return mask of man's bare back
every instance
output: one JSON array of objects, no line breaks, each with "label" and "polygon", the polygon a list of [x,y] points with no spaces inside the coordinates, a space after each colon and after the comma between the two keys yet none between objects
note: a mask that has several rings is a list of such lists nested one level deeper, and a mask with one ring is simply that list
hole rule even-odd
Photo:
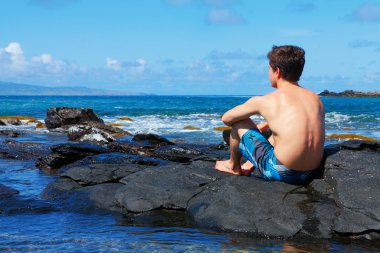
[{"label": "man's bare back", "polygon": [[319,96],[297,85],[288,84],[269,94],[263,97],[267,104],[261,114],[266,120],[273,134],[273,143],[275,155],[280,162],[287,167],[297,171],[305,171],[314,169],[318,167],[323,156],[324,138],[325,134],[324,121],[324,108]]}]

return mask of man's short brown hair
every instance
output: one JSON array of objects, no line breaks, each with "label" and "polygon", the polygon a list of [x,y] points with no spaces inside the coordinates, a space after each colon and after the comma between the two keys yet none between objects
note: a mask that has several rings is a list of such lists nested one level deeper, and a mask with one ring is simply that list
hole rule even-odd
[{"label": "man's short brown hair", "polygon": [[267,55],[269,60],[269,64],[274,71],[279,68],[282,78],[288,81],[293,82],[297,82],[301,75],[304,67],[305,61],[305,52],[302,48],[295,46],[286,45],[284,46],[273,46],[271,51]]}]

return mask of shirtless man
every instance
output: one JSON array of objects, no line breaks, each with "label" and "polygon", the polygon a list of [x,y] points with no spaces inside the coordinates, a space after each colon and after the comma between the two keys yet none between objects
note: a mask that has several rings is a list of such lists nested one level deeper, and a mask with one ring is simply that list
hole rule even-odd
[{"label": "shirtless man", "polygon": [[[252,169],[257,169],[260,176],[266,180],[281,181],[293,184],[303,184],[309,181],[321,162],[323,155],[325,133],[324,120],[325,114],[323,105],[318,95],[300,86],[298,81],[302,73],[305,61],[303,49],[295,46],[274,46],[268,54],[269,64],[269,79],[272,86],[278,90],[263,96],[256,96],[251,98],[246,102],[229,110],[223,115],[222,120],[226,125],[232,126],[230,137],[230,159],[225,161],[217,161],[215,168],[220,171],[238,175],[249,175]],[[256,125],[249,117],[255,114],[260,114],[265,118],[266,122]],[[260,133],[269,127],[273,134],[268,140]],[[241,165],[242,155],[248,160],[245,164]]]}]

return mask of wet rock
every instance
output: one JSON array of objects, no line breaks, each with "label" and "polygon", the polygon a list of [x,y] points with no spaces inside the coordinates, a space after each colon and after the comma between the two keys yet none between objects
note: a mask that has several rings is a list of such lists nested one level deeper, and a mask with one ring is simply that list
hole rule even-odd
[{"label": "wet rock", "polygon": [[331,196],[333,192],[332,186],[322,179],[314,179],[309,185],[309,187],[315,194],[325,196]]},{"label": "wet rock", "polygon": [[222,134],[223,138],[223,139],[228,146],[229,146],[230,136],[231,130],[223,130]]},{"label": "wet rock", "polygon": [[39,213],[47,213],[52,212],[58,210],[50,203],[45,201],[30,199],[9,198],[0,202],[0,213],[5,214],[9,214],[34,213],[32,214]]},{"label": "wet rock", "polygon": [[344,142],[339,146],[344,149],[355,150],[360,150],[375,151],[380,152],[380,142],[374,142],[355,140],[352,140]]},{"label": "wet rock", "polygon": [[36,167],[47,170],[58,169],[63,166],[74,162],[84,158],[85,157],[89,156],[108,152],[107,149],[97,145],[86,143],[74,143],[76,144],[66,143],[68,144],[57,145],[50,148],[52,152],[51,154],[39,157],[36,162]]},{"label": "wet rock", "polygon": [[117,127],[110,126],[103,123],[92,121],[86,121],[88,122],[83,122],[83,126],[84,125],[96,128],[109,134],[113,136],[114,137],[131,136],[132,134],[127,131],[121,129]]},{"label": "wet rock", "polygon": [[69,178],[63,177],[61,177],[56,181],[49,184],[44,190],[42,194],[42,195],[45,199],[52,200],[61,197],[62,193],[63,193],[83,187],[80,184]]},{"label": "wet rock", "polygon": [[127,143],[117,142],[108,145],[109,149],[116,152],[120,152],[142,156],[146,156],[155,157],[160,159],[183,163],[188,162],[193,158],[198,156],[203,153],[195,149],[188,147],[175,145],[161,146],[144,146],[138,145],[131,143]]},{"label": "wet rock", "polygon": [[47,116],[45,120],[46,128],[51,129],[58,128],[67,125],[75,125],[80,124],[84,122],[88,122],[92,121],[95,122],[104,123],[102,119],[95,114],[92,109],[88,108],[78,108],[60,107],[55,108],[50,108],[47,112]]},{"label": "wet rock", "polygon": [[[81,201],[83,203],[87,203],[85,202],[91,203],[94,207],[102,210],[117,211],[121,211],[122,209],[116,201],[115,194],[123,185],[118,183],[106,183],[102,184],[97,185],[84,187],[74,191],[75,194],[72,195],[70,199],[69,199],[71,203],[78,203],[76,199]],[[89,205],[82,205],[88,209]],[[90,211],[94,211],[91,208]]]},{"label": "wet rock", "polygon": [[50,212],[55,210],[54,206],[50,203],[43,200],[27,199],[20,197],[18,191],[8,187],[0,185],[0,214],[10,214],[33,213],[45,213]]},{"label": "wet rock", "polygon": [[185,210],[190,199],[201,192],[205,186],[217,180],[226,176],[226,175],[218,173],[212,169],[212,164],[208,162],[197,162],[190,165],[172,164],[155,168],[147,169],[131,174],[119,181],[125,185],[117,191],[116,196],[117,202],[129,212],[144,212],[158,209]]},{"label": "wet rock", "polygon": [[116,205],[115,196],[116,191],[123,185],[118,183],[107,183],[84,187],[69,178],[62,178],[58,181],[47,186],[42,195],[46,200],[53,201],[60,204],[58,204],[58,208],[63,211],[68,211],[86,213],[102,212],[105,210],[121,212],[121,208]]},{"label": "wet rock", "polygon": [[90,185],[101,184],[105,183],[118,182],[122,178],[128,175],[144,169],[146,168],[146,166],[137,164],[91,164],[88,166],[73,167],[61,174],[61,176],[69,178],[73,180],[81,185]]},{"label": "wet rock", "polygon": [[326,171],[325,176],[325,180],[332,186],[335,201],[340,210],[337,218],[334,222],[334,231],[343,234],[360,234],[372,231],[376,231],[380,232],[380,184],[380,157],[379,152],[346,150],[342,150],[330,156],[326,159],[325,167]]},{"label": "wet rock", "polygon": [[20,142],[13,140],[6,140],[0,143],[0,158],[9,159],[23,160],[27,160],[34,159],[49,152],[48,146],[42,144],[30,142]]},{"label": "wet rock", "polygon": [[115,141],[115,138],[111,135],[101,130],[91,126],[77,125],[79,126],[73,126],[68,129],[68,137],[70,141],[77,141],[82,142],[84,141],[96,143],[101,145],[104,144]]},{"label": "wet rock", "polygon": [[172,145],[168,146],[165,146],[154,151],[154,152],[153,156],[158,158],[175,162],[186,163],[202,155],[205,155],[200,150],[193,147],[188,146],[184,145],[177,145],[173,146]]},{"label": "wet rock", "polygon": [[72,168],[77,167],[88,167],[93,165],[104,166],[112,166],[137,165],[141,165],[146,167],[155,166],[161,166],[169,163],[166,161],[155,158],[149,157],[144,157],[126,154],[118,153],[104,153],[98,155],[88,156],[82,159],[72,163],[62,166],[59,171],[61,175],[62,174]]},{"label": "wet rock", "polygon": [[119,128],[104,124],[103,120],[96,115],[91,108],[72,108],[62,107],[60,108],[52,108],[48,110],[46,120],[45,118],[46,127],[51,131],[68,132],[68,137],[70,141],[86,141],[101,144],[106,144],[115,140],[116,137],[120,137],[132,134]]},{"label": "wet rock", "polygon": [[18,194],[20,192],[16,190],[6,186],[2,184],[0,184],[0,200],[2,199],[9,198],[13,196]]},{"label": "wet rock", "polygon": [[170,145],[174,145],[174,143],[170,141],[165,138],[155,134],[136,134],[133,138],[132,140],[138,142],[143,142],[148,144],[149,145],[156,145],[161,146]]},{"label": "wet rock", "polygon": [[302,225],[306,217],[298,207],[298,203],[305,200],[306,196],[303,194],[291,193],[299,187],[283,183],[263,181],[254,177],[241,177],[235,176],[221,180],[210,186],[197,196],[190,200],[187,209],[189,217],[196,225],[203,227],[232,232],[241,232],[250,233],[268,236],[283,237],[291,237],[295,235],[302,229]]},{"label": "wet rock", "polygon": [[17,137],[21,135],[22,134],[16,131],[10,130],[1,130],[0,133],[0,135],[11,137]]},{"label": "wet rock", "polygon": [[187,227],[186,216],[185,212],[174,210],[168,210],[162,209],[164,210],[155,210],[142,213],[124,213],[121,215],[115,215],[117,225],[125,226],[129,226],[132,224],[135,226],[163,227]]},{"label": "wet rock", "polygon": [[16,119],[0,119],[0,126],[4,126],[17,125],[22,125],[22,122],[20,120]]},{"label": "wet rock", "polygon": [[142,145],[136,145],[132,143],[118,142],[113,142],[109,144],[108,147],[112,152],[117,152],[126,153],[134,155],[145,156],[152,156],[153,154],[154,148],[150,147],[140,146]]},{"label": "wet rock", "polygon": [[228,153],[226,146],[221,144],[217,145],[203,145],[181,144],[162,146],[145,146],[137,145],[133,143],[115,142],[108,145],[109,149],[115,152],[119,152],[137,155],[147,157],[153,157],[174,162],[186,163],[197,160],[212,161],[219,160],[226,157]]}]

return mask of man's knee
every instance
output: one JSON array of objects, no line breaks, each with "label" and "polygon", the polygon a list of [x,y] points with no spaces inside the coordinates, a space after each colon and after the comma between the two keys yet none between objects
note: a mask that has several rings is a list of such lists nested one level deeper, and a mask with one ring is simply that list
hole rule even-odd
[{"label": "man's knee", "polygon": [[234,128],[231,130],[238,134],[240,138],[250,129],[255,128],[257,127],[255,123],[250,119],[246,119],[239,121],[235,123],[234,123],[232,127]]}]

